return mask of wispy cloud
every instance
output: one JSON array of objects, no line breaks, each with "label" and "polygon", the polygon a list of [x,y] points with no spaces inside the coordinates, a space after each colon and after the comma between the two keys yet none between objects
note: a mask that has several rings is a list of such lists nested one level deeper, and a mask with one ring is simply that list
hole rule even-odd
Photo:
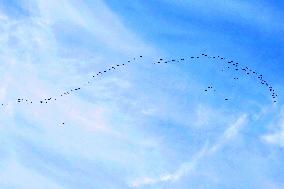
[{"label": "wispy cloud", "polygon": [[209,145],[208,141],[191,159],[191,160],[184,163],[180,166],[173,173],[169,173],[163,174],[157,177],[146,177],[138,178],[131,182],[129,186],[136,187],[140,187],[144,186],[151,185],[163,182],[174,182],[179,180],[186,175],[191,173],[195,171],[198,165],[202,163],[202,159],[215,153],[225,145],[232,139],[237,136],[242,127],[246,125],[248,120],[246,119],[248,119],[246,114],[240,116],[237,120],[229,125],[229,126],[223,133],[216,142],[210,145]]},{"label": "wispy cloud", "polygon": [[[96,1],[96,6],[89,8],[89,4],[80,1],[72,2],[63,1],[24,1],[23,7],[30,12],[29,16],[18,19],[2,13],[0,18],[1,42],[0,53],[1,67],[1,80],[6,82],[0,87],[0,99],[5,105],[1,110],[0,116],[2,120],[0,130],[3,142],[9,146],[9,150],[3,147],[0,148],[3,157],[0,161],[0,166],[5,168],[6,173],[1,171],[0,187],[24,187],[35,177],[38,181],[30,182],[33,187],[41,188],[40,184],[52,188],[77,188],[81,186],[89,187],[94,184],[92,178],[98,175],[97,169],[87,172],[87,167],[77,169],[82,170],[79,175],[81,179],[77,182],[73,182],[63,168],[55,163],[57,160],[43,162],[45,158],[52,157],[70,157],[84,161],[90,161],[90,165],[102,160],[105,165],[101,169],[106,171],[111,164],[124,167],[132,159],[140,159],[135,155],[131,155],[136,145],[144,150],[156,142],[146,142],[135,132],[133,137],[130,130],[126,136],[121,129],[133,121],[125,116],[124,120],[116,119],[116,116],[123,117],[123,113],[116,109],[116,92],[109,90],[115,86],[118,92],[129,85],[123,77],[118,79],[111,75],[105,77],[108,82],[98,81],[96,88],[91,86],[80,93],[64,98],[60,98],[55,102],[43,105],[38,103],[41,98],[57,96],[66,89],[79,86],[86,83],[86,79],[89,75],[90,69],[79,72],[83,60],[85,68],[106,67],[117,61],[123,61],[127,58],[141,54],[146,55],[154,54],[156,50],[127,29],[116,15],[101,1]],[[59,27],[65,27],[67,32],[72,33],[71,25],[78,30],[87,31],[91,37],[90,42],[96,43],[102,50],[95,51],[90,59],[73,56],[66,56],[66,52],[73,53],[73,49],[68,49],[68,41],[62,41],[59,37],[59,32],[63,32]],[[103,181],[95,180],[97,186],[109,183],[107,189],[112,185],[124,187],[122,183],[123,177],[118,178],[117,183],[110,184],[109,179],[118,173],[111,172],[111,177],[107,177],[108,173],[101,171],[101,176],[109,180]],[[15,100],[21,97],[35,100],[33,104],[17,104]],[[91,52],[87,47],[81,46],[79,52]],[[16,179],[14,172],[24,175],[21,179]],[[62,130],[62,121],[68,127],[67,131]],[[73,37],[80,38],[83,33],[79,32]],[[63,158],[60,162],[64,164],[68,161]],[[120,56],[109,58],[111,54]],[[87,95],[88,91],[95,95]],[[127,146],[131,142],[133,147]],[[71,59],[73,64],[68,64]],[[32,161],[34,166],[30,166]],[[49,168],[54,166],[54,170]],[[42,146],[43,150],[39,150]]]},{"label": "wispy cloud", "polygon": [[268,143],[275,145],[279,145],[280,147],[284,147],[284,108],[282,107],[278,115],[276,115],[276,120],[273,120],[273,121],[270,126],[271,132],[263,136],[262,135],[262,139]]}]

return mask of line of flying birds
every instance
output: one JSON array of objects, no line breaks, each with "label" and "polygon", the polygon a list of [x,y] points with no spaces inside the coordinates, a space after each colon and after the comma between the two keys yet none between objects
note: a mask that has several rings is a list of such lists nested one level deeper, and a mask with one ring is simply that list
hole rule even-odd
[{"label": "line of flying birds", "polygon": [[[271,85],[271,84],[266,81],[263,76],[263,75],[254,70],[253,70],[246,66],[241,66],[241,64],[232,60],[230,60],[226,61],[227,60],[227,58],[219,56],[210,56],[206,54],[202,53],[201,56],[191,56],[190,59],[197,59],[205,57],[208,58],[217,59],[225,61],[228,64],[227,67],[229,69],[233,69],[236,71],[242,71],[247,75],[255,75],[258,79],[261,84],[262,85],[266,87],[270,93],[274,103],[278,102],[277,101],[277,98],[278,96],[275,90]],[[181,62],[186,60],[184,58],[178,59],[164,60],[161,58],[160,60],[153,64],[167,63],[174,62]],[[205,92],[207,92],[214,87],[208,85],[208,89],[205,89]],[[239,78],[238,77],[234,77],[234,80],[239,80]],[[223,99],[226,100],[230,100],[227,98]],[[223,68],[222,71],[225,71]]]},{"label": "line of flying birds", "polygon": [[[278,102],[277,101],[278,96],[271,84],[266,81],[263,77],[263,75],[253,70],[246,66],[242,66],[237,62],[235,62],[226,58],[219,56],[210,56],[206,54],[203,53],[199,56],[193,56],[189,57],[189,59],[193,59],[208,58],[217,59],[221,60],[226,61],[228,70],[229,69],[234,69],[235,71],[242,72],[246,75],[254,75],[258,78],[260,83],[264,86],[266,86],[271,95],[274,103]],[[62,93],[57,98],[55,97],[45,98],[36,102],[38,103],[45,104],[53,100],[55,101],[59,98],[64,96],[69,95],[82,89],[82,87],[78,87]],[[105,73],[110,71],[115,70],[128,64],[117,64],[105,70],[97,72],[97,73],[92,76],[93,78],[98,77],[99,77]],[[180,62],[184,62],[186,58],[184,58],[165,60],[161,58],[156,62],[153,63],[156,64]],[[16,103],[20,103],[24,102],[28,103],[33,104],[34,100],[28,99],[18,98]],[[209,87],[203,91],[208,92],[211,90],[215,90],[212,86],[207,86]],[[234,76],[234,80],[238,80],[239,78]],[[132,62],[131,60],[127,60],[128,63]],[[137,58],[133,58],[134,62]],[[226,100],[230,100],[227,98],[223,99]],[[143,56],[139,56],[140,59]],[[6,104],[2,104],[3,107]],[[89,85],[90,81],[88,81]],[[224,71],[224,69],[221,70]]]}]

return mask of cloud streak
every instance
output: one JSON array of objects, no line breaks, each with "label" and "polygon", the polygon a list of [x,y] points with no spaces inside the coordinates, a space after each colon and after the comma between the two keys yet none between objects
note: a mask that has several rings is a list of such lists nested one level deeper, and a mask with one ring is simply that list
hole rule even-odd
[{"label": "cloud streak", "polygon": [[239,117],[235,122],[231,123],[215,143],[209,145],[208,142],[194,155],[193,156],[190,161],[185,162],[177,168],[177,170],[172,173],[163,174],[157,177],[146,177],[138,178],[131,182],[129,186],[136,188],[145,186],[150,185],[152,185],[164,182],[175,182],[183,178],[184,176],[196,171],[197,166],[202,163],[202,161],[205,157],[213,155],[220,149],[224,146],[238,134],[242,127],[244,127],[247,123],[248,119],[246,114],[244,114]]}]

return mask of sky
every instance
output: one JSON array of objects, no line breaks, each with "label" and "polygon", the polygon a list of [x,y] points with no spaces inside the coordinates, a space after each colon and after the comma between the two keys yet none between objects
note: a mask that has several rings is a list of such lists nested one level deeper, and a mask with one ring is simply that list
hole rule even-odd
[{"label": "sky", "polygon": [[[263,1],[223,0],[157,0],[153,1],[131,0],[116,1],[112,0],[0,0],[0,79],[0,101],[3,105],[0,109],[0,189],[27,189],[34,188],[73,189],[77,188],[94,189],[108,188],[123,189],[141,188],[154,189],[186,188],[207,189],[237,189],[241,188],[278,189],[284,188],[284,100],[283,96],[284,68],[283,62],[284,54],[284,2],[277,0]],[[192,56],[201,56],[201,52],[214,56],[220,55],[260,72],[278,93],[277,103],[273,103],[270,93],[259,82],[254,76],[248,76],[227,69],[224,62],[206,58],[187,60]],[[63,92],[82,85],[82,90],[46,104],[38,103],[40,99],[59,95]],[[100,77],[92,78],[95,73],[117,64],[127,63],[128,59],[132,61],[126,66],[104,74]],[[160,58],[167,59],[186,58],[185,63],[155,64]],[[16,103],[18,98],[33,99],[34,103]],[[203,92],[209,86],[213,86],[215,91]]]}]

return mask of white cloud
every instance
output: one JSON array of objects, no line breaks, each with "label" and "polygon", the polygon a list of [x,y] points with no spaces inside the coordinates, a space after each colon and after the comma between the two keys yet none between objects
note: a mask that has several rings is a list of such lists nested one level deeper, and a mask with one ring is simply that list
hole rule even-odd
[{"label": "white cloud", "polygon": [[145,55],[155,54],[156,49],[152,48],[152,47],[141,40],[132,32],[127,29],[121,21],[118,16],[113,13],[105,4],[103,1],[99,0],[94,1],[88,4],[82,1],[53,0],[47,1],[42,0],[38,1],[31,1],[36,3],[33,8],[38,7],[41,20],[48,24],[52,26],[56,24],[69,23],[76,24],[80,28],[90,31],[97,41],[102,43],[103,45],[107,46],[113,50],[123,53],[129,56],[137,55],[138,53],[142,53]]},{"label": "white cloud", "polygon": [[[115,61],[120,61],[127,57],[139,54],[150,55],[156,51],[125,27],[121,21],[115,15],[102,1],[97,1],[97,7],[90,8],[82,2],[62,1],[26,1],[33,9],[31,16],[20,19],[10,17],[1,14],[0,21],[1,41],[0,54],[1,68],[0,66],[1,80],[6,82],[0,87],[0,101],[7,104],[0,113],[1,123],[1,135],[12,151],[16,151],[18,145],[16,141],[20,138],[29,142],[26,146],[26,151],[18,151],[12,163],[1,161],[0,166],[7,165],[6,169],[0,170],[0,175],[4,175],[4,170],[18,172],[26,175],[19,186],[27,185],[33,174],[42,184],[49,183],[49,177],[45,178],[39,174],[41,169],[23,167],[22,161],[31,161],[23,154],[33,150],[29,143],[47,147],[51,151],[46,153],[59,152],[65,156],[91,160],[91,162],[102,161],[108,166],[115,162],[115,165],[124,167],[129,164],[130,160],[144,158],[132,153],[136,146],[141,147],[141,151],[157,145],[155,140],[148,140],[138,134],[134,136],[124,130],[118,132],[124,125],[133,124],[127,116],[122,116],[117,109],[116,103],[120,100],[115,92],[131,86],[131,82],[124,78],[116,79],[110,75],[107,79],[111,82],[97,82],[96,87],[91,87],[79,93],[61,99],[49,104],[43,105],[34,103],[33,105],[13,103],[19,97],[32,99],[36,102],[43,97],[52,97],[57,96],[66,89],[85,83],[90,69],[78,76],[76,71],[81,63],[80,58],[72,58],[72,64],[66,64],[71,59],[63,54],[70,49],[62,51],[56,37],[55,23],[64,25],[68,22],[78,27],[89,31],[94,36],[94,43],[99,42],[99,47],[105,48],[116,55],[118,51],[120,55]],[[102,51],[92,53],[104,58],[90,60],[85,58],[84,65],[95,66],[102,63],[106,66],[115,62],[110,62],[109,55]],[[5,185],[18,184],[11,173],[0,178]],[[31,182],[34,188],[38,186],[38,182]],[[49,184],[50,188],[57,188],[57,185]],[[35,155],[35,159],[43,158]],[[117,90],[111,90],[114,85]],[[65,127],[60,124],[66,122]],[[85,175],[90,178],[94,175]],[[116,116],[121,118],[114,120]],[[130,142],[132,147],[128,147]]]},{"label": "white cloud", "polygon": [[13,157],[11,157],[6,163],[5,161],[5,166],[1,167],[0,176],[0,187],[3,188],[19,188],[23,189],[34,188],[42,189],[47,188],[62,189],[62,187],[58,185],[55,181],[44,176],[36,173],[31,170],[28,168],[22,165]]},{"label": "white cloud", "polygon": [[151,185],[163,182],[174,182],[179,180],[186,175],[187,175],[195,171],[197,166],[202,163],[202,159],[215,153],[238,134],[242,127],[247,124],[248,118],[246,114],[243,114],[235,121],[229,125],[229,126],[218,139],[214,144],[210,145],[209,144],[208,142],[192,157],[190,161],[185,162],[177,168],[177,170],[172,173],[168,173],[155,177],[143,177],[135,179],[129,184],[132,187],[140,187],[148,185]]},{"label": "white cloud", "polygon": [[262,139],[268,143],[275,145],[279,145],[280,147],[284,147],[284,108],[283,106],[279,113],[279,115],[276,115],[276,120],[275,120],[271,123],[270,128],[274,130],[275,131],[270,132],[270,133],[263,136]]}]

